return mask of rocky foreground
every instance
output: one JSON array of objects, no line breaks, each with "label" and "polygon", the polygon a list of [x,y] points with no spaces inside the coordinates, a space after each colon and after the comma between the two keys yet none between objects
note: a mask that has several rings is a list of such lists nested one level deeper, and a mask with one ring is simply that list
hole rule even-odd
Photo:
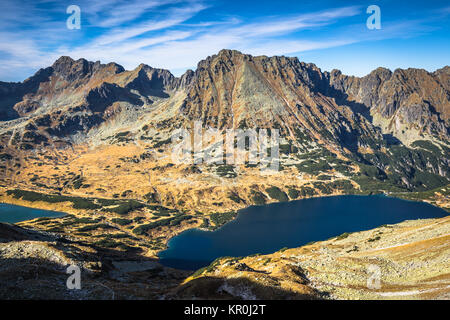
[{"label": "rocky foreground", "polygon": [[[126,254],[114,249],[107,250],[78,241],[47,232],[35,231],[8,224],[0,224],[0,299],[199,299],[446,299],[450,299],[450,216],[446,218],[409,221],[394,225],[387,225],[372,230],[347,234],[298,248],[282,250],[268,255],[258,255],[242,258],[220,258],[207,267],[193,273],[166,268],[153,259],[144,258],[135,252]],[[69,290],[66,286],[67,277],[66,268],[73,263],[81,268],[81,290]]]},{"label": "rocky foreground", "polygon": [[[133,251],[125,253],[116,249],[103,249],[97,246],[45,232],[38,232],[12,225],[0,223],[0,299],[159,299],[169,290],[176,287],[189,274],[183,271],[164,268],[153,259],[144,258]],[[68,290],[66,283],[70,275],[66,273],[68,265],[77,265],[81,271],[81,289]]]}]

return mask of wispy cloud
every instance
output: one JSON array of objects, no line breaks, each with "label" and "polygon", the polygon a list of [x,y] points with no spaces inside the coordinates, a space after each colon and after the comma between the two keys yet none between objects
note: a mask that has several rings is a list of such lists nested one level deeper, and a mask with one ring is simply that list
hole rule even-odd
[{"label": "wispy cloud", "polygon": [[146,12],[151,9],[155,9],[163,6],[168,4],[172,4],[178,2],[177,0],[156,0],[152,1],[128,1],[119,4],[115,4],[112,9],[108,10],[105,19],[99,20],[97,25],[101,27],[113,27],[121,24],[125,22],[132,21],[139,17]]},{"label": "wispy cloud", "polygon": [[264,22],[250,23],[235,29],[232,29],[231,32],[245,36],[253,37],[258,36],[264,36],[285,34],[289,32],[296,31],[302,29],[318,27],[334,23],[338,19],[346,17],[354,16],[361,13],[361,10],[356,7],[345,7],[317,13],[315,14],[305,14],[288,17],[272,17],[269,19],[266,17]]},{"label": "wispy cloud", "polygon": [[183,8],[176,8],[172,9],[167,12],[167,17],[160,20],[149,21],[128,27],[122,27],[114,29],[110,32],[97,38],[93,43],[95,45],[106,45],[121,42],[148,32],[165,29],[175,26],[189,19],[206,7],[200,4]]},{"label": "wispy cloud", "polygon": [[[206,22],[195,24],[183,23],[199,12],[205,9],[204,5],[198,3],[189,7],[172,10],[165,20],[154,23],[145,23],[124,28],[116,29],[73,51],[72,55],[79,57],[89,57],[94,55],[98,58],[117,61],[127,68],[132,68],[141,62],[145,62],[155,66],[179,70],[194,66],[199,60],[224,48],[234,48],[248,53],[261,54],[283,54],[344,44],[350,42],[341,40],[335,41],[312,41],[277,38],[305,29],[311,29],[335,23],[338,19],[358,15],[361,10],[357,7],[346,7],[306,14],[265,17],[249,22],[244,22],[237,18],[222,21]],[[168,29],[175,26],[187,31],[170,32],[166,34],[151,34],[139,39],[135,38],[150,31]],[[126,53],[131,55],[122,55]]]},{"label": "wispy cloud", "polygon": [[[0,28],[7,31],[0,32],[0,58],[2,62],[0,69],[0,79],[11,79],[12,69],[17,74],[30,74],[30,69],[47,66],[61,55],[69,55],[73,57],[105,62],[114,61],[121,64],[127,69],[131,69],[143,62],[154,66],[174,70],[179,73],[188,68],[193,68],[198,61],[225,48],[237,49],[246,53],[270,55],[295,54],[305,51],[337,47],[364,41],[374,41],[431,31],[423,21],[401,21],[383,22],[383,30],[376,33],[368,31],[365,27],[365,9],[359,6],[349,6],[316,11],[274,15],[249,17],[231,13],[217,14],[214,10],[213,4],[208,4],[201,0],[101,0],[97,1],[83,0],[76,1],[82,11],[82,30],[73,30],[65,29],[66,9],[65,5],[52,1],[37,1],[26,0],[20,4],[14,0],[2,0],[0,7]],[[354,17],[361,16],[361,23],[355,23]],[[323,28],[327,28],[327,33],[320,32]]]}]

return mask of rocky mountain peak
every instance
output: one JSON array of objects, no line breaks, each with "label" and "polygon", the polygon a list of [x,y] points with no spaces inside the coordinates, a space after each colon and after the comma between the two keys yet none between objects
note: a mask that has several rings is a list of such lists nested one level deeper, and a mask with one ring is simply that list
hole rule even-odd
[{"label": "rocky mountain peak", "polygon": [[82,58],[77,60],[75,60],[70,57],[66,56],[62,56],[53,63],[52,68],[55,76],[60,76],[65,80],[71,82],[87,77],[90,77],[96,74],[96,76],[102,78],[117,74],[125,71],[125,69],[120,65],[113,62],[105,65],[100,63],[100,61],[92,62],[86,60]]},{"label": "rocky mountain peak", "polygon": [[195,73],[193,70],[189,69],[180,77],[180,78],[178,82],[178,86],[180,89],[184,89],[191,84],[192,80],[194,77]]},{"label": "rocky mountain peak", "polygon": [[368,75],[365,77],[376,77],[384,81],[390,78],[392,75],[393,74],[391,70],[383,67],[378,67],[378,68],[374,70]]},{"label": "rocky mountain peak", "polygon": [[[275,56],[253,56],[234,50],[224,49],[199,62],[196,71],[189,70],[179,78],[174,77],[169,70],[154,68],[143,63],[133,70],[127,71],[116,63],[103,64],[82,59],[75,60],[67,56],[62,56],[50,67],[41,70],[21,84],[0,84],[0,95],[10,97],[2,101],[4,112],[0,112],[2,119],[10,119],[51,110],[55,111],[63,107],[76,108],[85,104],[84,98],[88,97],[89,110],[97,113],[110,112],[110,106],[120,104],[124,107],[147,105],[161,99],[169,101],[173,94],[181,91],[187,95],[176,107],[186,119],[198,119],[213,127],[280,127],[288,137],[300,126],[317,138],[324,136],[324,130],[330,131],[328,138],[355,148],[359,145],[358,137],[362,135],[378,139],[380,127],[383,133],[401,137],[401,132],[405,132],[414,127],[418,134],[429,134],[444,140],[448,135],[449,104],[450,67],[445,67],[432,73],[418,69],[394,70],[379,67],[364,77],[347,76],[337,69],[324,73],[315,64],[302,62],[297,57]],[[95,125],[102,121],[96,120]]]},{"label": "rocky mountain peak", "polygon": [[77,80],[84,77],[92,72],[92,67],[95,64],[84,59],[74,60],[67,56],[63,56],[56,60],[52,66],[54,73],[62,77],[68,81],[72,81]]},{"label": "rocky mountain peak", "polygon": [[[348,76],[337,70],[325,72],[312,63],[305,63],[294,57],[253,56],[233,50],[223,50],[199,62],[196,71],[188,70],[178,79],[168,71],[142,64],[130,71],[114,63],[105,64],[62,56],[52,66],[39,71],[25,82],[16,84],[0,83],[0,140],[5,148],[6,173],[15,178],[12,158],[44,147],[64,149],[73,146],[127,147],[132,144],[159,152],[167,152],[169,137],[175,128],[192,127],[192,121],[201,121],[204,128],[216,128],[223,133],[225,129],[277,129],[281,137],[280,149],[285,156],[296,153],[290,160],[306,160],[304,165],[296,163],[307,172],[314,172],[315,168],[332,168],[323,161],[331,161],[335,155],[363,164],[375,166],[369,173],[363,165],[360,169],[365,176],[383,180],[389,178],[394,185],[409,188],[416,186],[438,186],[448,174],[448,163],[450,87],[449,66],[432,73],[417,69],[397,70],[393,72],[385,68],[378,68],[364,77]],[[433,179],[422,179],[422,172],[428,172]]]},{"label": "rocky mountain peak", "polygon": [[52,67],[57,68],[59,66],[70,65],[74,63],[76,61],[69,56],[62,56],[56,60],[53,64]]},{"label": "rocky mountain peak", "polygon": [[169,97],[165,91],[172,90],[177,86],[177,79],[172,75],[170,71],[163,69],[154,68],[145,64],[141,63],[138,67],[131,71],[125,72],[122,77],[120,77],[115,81],[124,87],[139,91],[143,96],[164,97]]}]

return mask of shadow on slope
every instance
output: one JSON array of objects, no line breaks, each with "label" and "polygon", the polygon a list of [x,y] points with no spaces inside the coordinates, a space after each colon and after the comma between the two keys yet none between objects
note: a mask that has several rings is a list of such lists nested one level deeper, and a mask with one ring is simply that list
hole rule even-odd
[{"label": "shadow on slope", "polygon": [[210,299],[215,300],[217,299],[248,300],[313,300],[320,299],[323,295],[316,290],[306,285],[298,284],[299,291],[293,291],[284,289],[276,285],[266,285],[256,282],[244,277],[230,278],[227,279],[214,277],[201,277],[190,281],[177,288],[173,294],[168,298],[177,299]]}]

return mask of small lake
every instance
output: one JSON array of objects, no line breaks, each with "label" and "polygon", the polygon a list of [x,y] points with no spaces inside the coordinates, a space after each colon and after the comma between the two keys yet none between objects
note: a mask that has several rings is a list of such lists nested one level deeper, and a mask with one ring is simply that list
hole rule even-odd
[{"label": "small lake", "polygon": [[65,213],[46,210],[37,209],[20,206],[0,203],[0,222],[15,223],[42,217],[62,217],[66,215]]},{"label": "small lake", "polygon": [[282,203],[276,203],[263,206],[254,206],[241,210],[237,218],[216,231],[211,232],[194,229],[187,230],[169,241],[167,250],[160,252],[159,256],[163,265],[180,269],[193,270],[206,266],[218,257],[229,256],[245,256],[258,253],[265,254],[272,253],[284,247],[294,248],[315,241],[325,240],[343,233],[367,230],[386,224],[393,224],[407,220],[443,217],[449,215],[446,211],[426,203],[409,201],[377,195],[378,196],[342,196],[314,198]]}]

